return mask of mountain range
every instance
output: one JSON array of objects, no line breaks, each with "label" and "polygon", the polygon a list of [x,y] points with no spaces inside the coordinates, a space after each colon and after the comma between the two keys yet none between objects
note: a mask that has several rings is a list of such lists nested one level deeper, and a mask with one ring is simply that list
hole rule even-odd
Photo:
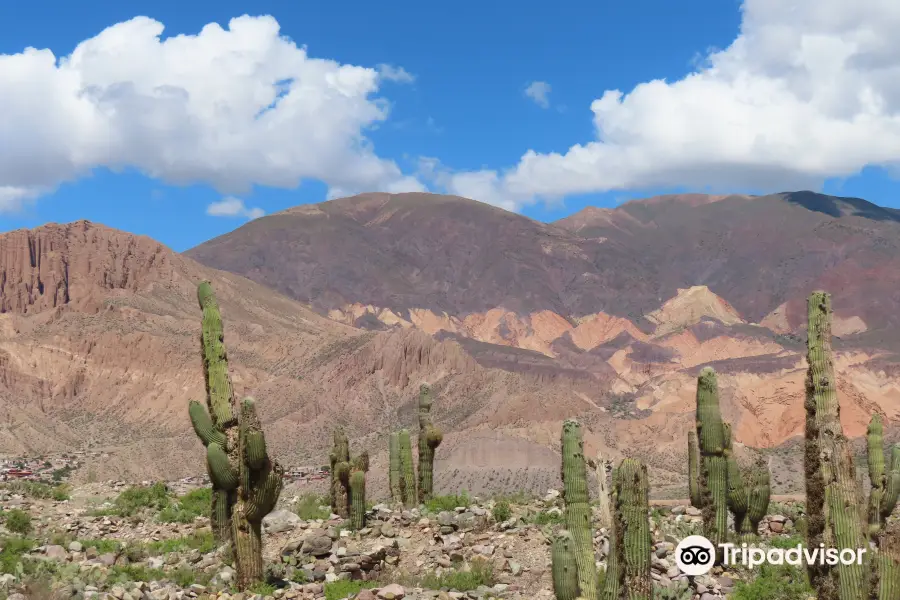
[{"label": "mountain range", "polygon": [[236,392],[256,396],[273,450],[289,464],[324,465],[333,424],[344,424],[354,445],[374,452],[373,473],[383,470],[387,432],[402,425],[414,428],[416,391],[421,380],[432,383],[435,393],[434,420],[448,432],[438,454],[437,488],[546,490],[559,476],[558,441],[560,421],[575,415],[586,424],[586,451],[642,456],[650,465],[656,495],[683,494],[685,484],[685,432],[692,426],[696,373],[705,365],[718,370],[724,417],[733,422],[736,441],[771,454],[777,492],[792,492],[799,485],[797,441],[803,426],[805,297],[816,288],[833,293],[836,358],[845,431],[860,436],[874,410],[891,423],[900,419],[900,212],[857,199],[797,192],[763,196],[682,194],[631,201],[613,209],[589,208],[554,223],[542,223],[470,199],[430,194],[367,194],[298,207],[260,218],[179,255],[153,240],[84,221],[0,234],[0,451],[9,454],[57,452],[89,446],[107,453],[95,477],[173,477],[202,472],[202,451],[185,417],[188,399],[203,397],[196,283],[209,278],[220,299]]}]

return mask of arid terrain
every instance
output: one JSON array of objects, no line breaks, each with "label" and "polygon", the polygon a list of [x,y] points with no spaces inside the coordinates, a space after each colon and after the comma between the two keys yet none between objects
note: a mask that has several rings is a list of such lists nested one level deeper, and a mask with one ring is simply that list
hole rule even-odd
[{"label": "arid terrain", "polygon": [[[772,454],[776,493],[797,492],[802,484],[796,437],[803,429],[805,295],[817,287],[833,292],[838,376],[845,430],[854,437],[864,432],[871,412],[882,412],[890,428],[900,417],[900,344],[900,213],[854,199],[798,193],[764,197],[683,195],[630,202],[616,209],[588,209],[554,224],[544,224],[467,199],[423,194],[370,194],[299,207],[260,219],[180,255],[153,240],[84,221],[0,234],[0,453],[19,456],[86,448],[106,452],[89,477],[131,480],[180,477],[203,472],[203,455],[186,415],[187,400],[204,395],[199,352],[200,313],[195,292],[198,281],[209,278],[220,299],[236,392],[256,396],[273,453],[286,464],[326,464],[331,426],[344,424],[355,448],[373,452],[373,493],[384,489],[387,432],[402,425],[415,428],[415,398],[420,381],[431,382],[435,396],[434,419],[447,433],[436,459],[436,491],[500,492],[526,489],[540,494],[559,484],[559,434],[561,421],[574,415],[584,422],[588,456],[601,449],[607,457],[639,456],[650,464],[655,497],[685,497],[685,434],[692,425],[696,374],[705,365],[718,370],[724,416],[733,423],[736,441]],[[81,468],[72,475],[77,482],[89,475]]]}]

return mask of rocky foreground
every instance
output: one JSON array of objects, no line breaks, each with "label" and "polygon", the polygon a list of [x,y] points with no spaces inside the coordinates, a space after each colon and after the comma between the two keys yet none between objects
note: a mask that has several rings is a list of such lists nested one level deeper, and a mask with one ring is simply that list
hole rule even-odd
[{"label": "rocky foreground", "polygon": [[[228,551],[214,544],[207,519],[203,514],[204,490],[190,491],[177,484],[136,487],[122,484],[94,484],[69,490],[36,485],[8,485],[0,491],[2,549],[0,553],[0,597],[8,600],[82,598],[127,600],[220,599],[425,599],[552,598],[549,540],[562,523],[562,502],[554,489],[541,499],[515,501],[442,497],[411,511],[379,503],[369,510],[367,527],[354,533],[317,498],[300,497],[285,489],[278,509],[263,521],[268,581],[249,592],[239,593],[232,588],[233,572]],[[746,570],[721,571],[689,580],[675,565],[673,553],[679,539],[701,530],[699,511],[686,505],[653,510],[653,572],[657,598],[711,600],[727,597],[756,575]],[[762,544],[792,543],[795,522],[789,516],[771,515],[760,526]],[[604,566],[609,545],[605,529],[597,528],[595,538],[598,564]],[[803,512],[796,504],[774,507],[795,518]]]}]

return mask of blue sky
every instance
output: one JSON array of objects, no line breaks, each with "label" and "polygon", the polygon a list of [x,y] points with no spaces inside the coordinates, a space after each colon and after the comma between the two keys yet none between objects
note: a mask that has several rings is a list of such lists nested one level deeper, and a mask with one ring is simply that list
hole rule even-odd
[{"label": "blue sky", "polygon": [[[897,183],[887,174],[900,163],[900,52],[893,38],[900,16],[892,1],[862,0],[857,14],[845,14],[842,0],[794,0],[792,13],[771,0],[725,0],[544,3],[464,0],[442,5],[400,0],[384,4],[365,2],[46,2],[0,3],[0,113],[8,117],[0,126],[0,230],[87,219],[153,237],[180,251],[241,225],[252,216],[359,191],[424,189],[457,193],[512,209],[540,220],[555,220],[589,205],[614,206],[623,200],[669,191],[765,192],[812,188],[898,207]],[[245,21],[242,34],[228,37],[230,19],[247,14],[275,19]],[[92,38],[71,61],[53,64]],[[28,46],[54,55],[22,54]],[[161,52],[154,21],[163,24]],[[190,35],[174,46],[168,37]]]}]

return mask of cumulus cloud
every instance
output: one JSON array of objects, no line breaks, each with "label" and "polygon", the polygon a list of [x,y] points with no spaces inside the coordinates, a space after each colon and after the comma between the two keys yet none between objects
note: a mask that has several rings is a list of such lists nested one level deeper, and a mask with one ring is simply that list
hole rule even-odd
[{"label": "cumulus cloud", "polygon": [[744,0],[740,33],[726,49],[709,53],[694,72],[676,81],[655,80],[640,84],[627,93],[611,89],[591,103],[595,140],[571,146],[565,153],[527,151],[516,165],[508,170],[455,173],[446,185],[451,192],[479,191],[485,200],[517,206],[539,199],[619,189],[672,186],[769,191],[820,186],[825,179],[855,175],[865,166],[882,166],[895,172],[900,162],[900,36],[900,4],[895,0]]},{"label": "cumulus cloud", "polygon": [[376,96],[380,80],[409,81],[412,76],[399,67],[366,68],[308,56],[307,50],[282,36],[275,18],[242,16],[231,20],[226,30],[213,22],[194,35],[179,35],[162,40],[163,24],[143,16],[119,23],[80,43],[69,57],[57,58],[50,50],[29,48],[20,53],[0,56],[0,207],[8,209],[100,167],[114,169],[134,168],[171,184],[207,183],[225,194],[244,194],[255,184],[292,189],[306,178],[324,181],[333,189],[349,191],[421,189],[421,184],[403,174],[395,162],[378,157],[363,132],[388,117],[388,105]]},{"label": "cumulus cloud", "polygon": [[549,95],[551,91],[551,86],[549,83],[542,81],[533,81],[525,88],[524,92],[525,96],[529,98],[542,108],[549,108],[550,104],[549,99]]},{"label": "cumulus cloud", "polygon": [[256,207],[248,208],[245,204],[243,200],[232,196],[228,196],[219,201],[211,203],[207,206],[206,213],[211,216],[230,217],[242,217],[253,220],[262,216],[266,213],[263,209]]}]

